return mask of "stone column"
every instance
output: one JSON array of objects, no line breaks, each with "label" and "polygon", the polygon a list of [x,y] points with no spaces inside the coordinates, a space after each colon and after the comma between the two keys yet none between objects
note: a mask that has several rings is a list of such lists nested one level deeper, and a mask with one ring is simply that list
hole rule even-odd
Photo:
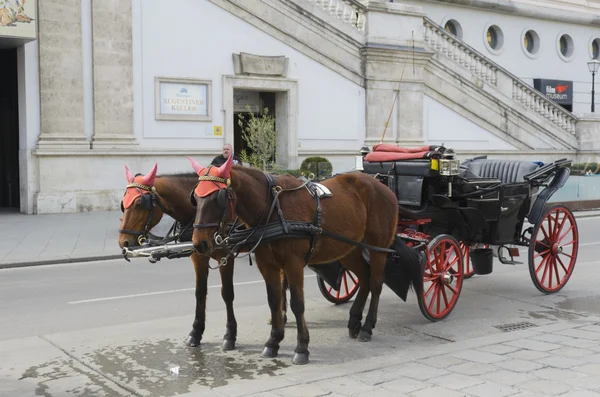
[{"label": "stone column", "polygon": [[577,114],[578,118],[576,125],[576,133],[579,145],[579,149],[577,163],[583,163],[600,162],[600,116],[592,113],[587,113],[585,114]]},{"label": "stone column", "polygon": [[133,127],[133,63],[132,40],[132,2],[117,0],[92,0],[92,18],[94,109],[94,133],[92,143],[92,149],[128,149],[137,145]]},{"label": "stone column", "polygon": [[39,12],[38,19],[40,92],[41,128],[37,149],[42,151],[90,149],[89,143],[84,133],[83,120],[82,57],[81,16],[81,5],[80,0],[39,0],[38,6]]},{"label": "stone column", "polygon": [[368,1],[366,10],[367,36],[363,53],[365,64],[367,106],[366,127],[366,144],[372,145],[380,142],[385,128],[384,142],[393,143],[404,146],[420,146],[424,144],[423,123],[424,68],[434,53],[424,49],[423,35],[424,31],[423,22],[424,13],[420,7],[374,1]]}]

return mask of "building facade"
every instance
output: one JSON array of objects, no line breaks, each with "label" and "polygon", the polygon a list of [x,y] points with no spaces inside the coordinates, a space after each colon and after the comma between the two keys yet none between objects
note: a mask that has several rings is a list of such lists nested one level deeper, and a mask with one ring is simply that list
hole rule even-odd
[{"label": "building facade", "polygon": [[[384,141],[402,145],[445,144],[467,155],[483,153],[501,157],[527,157],[533,153],[545,160],[565,156],[596,155],[596,120],[587,113],[587,61],[600,34],[591,6],[569,11],[575,19],[563,21],[491,11],[483,0],[470,7],[439,1],[414,2],[290,0],[169,0],[94,1],[90,0],[0,0],[0,70],[4,79],[0,90],[2,152],[2,204],[30,214],[116,210],[125,189],[124,164],[134,172],[146,173],[157,162],[159,173],[191,172],[188,155],[207,165],[226,142],[234,144],[234,153],[244,149],[236,117],[248,109],[275,114],[278,133],[277,161],[282,168],[295,169],[308,156],[324,156],[332,162],[335,173],[353,169],[355,156],[362,145]],[[573,107],[569,111],[533,91],[533,78],[573,80]],[[531,31],[532,44],[524,44],[521,35]],[[564,34],[569,34],[565,55],[561,51]],[[523,49],[531,48],[534,54],[527,55]]]}]

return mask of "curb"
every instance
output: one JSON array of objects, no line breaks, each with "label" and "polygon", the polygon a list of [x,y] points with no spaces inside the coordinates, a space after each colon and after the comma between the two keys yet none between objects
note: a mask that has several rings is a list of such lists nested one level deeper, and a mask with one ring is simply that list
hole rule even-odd
[{"label": "curb", "polygon": [[103,255],[84,257],[77,257],[57,259],[45,260],[39,260],[18,262],[8,263],[0,263],[0,269],[28,267],[59,264],[88,262],[97,261],[119,259],[123,259],[123,255],[120,254],[116,255]]},{"label": "curb", "polygon": [[[110,255],[101,255],[85,257],[77,257],[46,260],[37,260],[8,263],[0,263],[0,269],[16,268],[49,265],[72,263],[79,263],[97,261],[120,259],[124,259],[122,254],[112,254]],[[585,218],[600,217],[600,211],[579,211],[574,213],[576,218]]]}]

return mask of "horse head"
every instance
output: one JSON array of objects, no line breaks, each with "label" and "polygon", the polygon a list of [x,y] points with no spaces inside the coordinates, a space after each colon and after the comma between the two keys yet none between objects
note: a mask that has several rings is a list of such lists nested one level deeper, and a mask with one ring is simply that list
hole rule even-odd
[{"label": "horse head", "polygon": [[157,201],[156,190],[154,186],[157,169],[156,163],[149,173],[145,175],[140,174],[134,175],[125,164],[125,173],[128,184],[123,198],[121,202],[121,208],[123,215],[120,226],[118,243],[121,248],[141,245],[147,238],[149,231],[157,225],[161,219],[163,214],[163,210],[160,205],[156,205]]},{"label": "horse head", "polygon": [[195,171],[198,175],[198,182],[190,195],[191,203],[197,207],[192,241],[198,253],[207,254],[212,253],[216,245],[221,245],[229,223],[234,217],[233,195],[230,177],[233,159],[231,155],[226,162],[219,167],[210,166],[206,168],[202,166],[193,159],[188,157]]}]

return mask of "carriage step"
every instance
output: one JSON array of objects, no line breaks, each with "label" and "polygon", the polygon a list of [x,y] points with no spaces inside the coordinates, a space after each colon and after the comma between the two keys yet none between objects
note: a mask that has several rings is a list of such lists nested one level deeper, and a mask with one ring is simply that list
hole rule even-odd
[{"label": "carriage step", "polygon": [[503,264],[514,265],[519,264],[523,264],[523,262],[511,260],[508,260],[503,257],[499,257],[500,262]]},{"label": "carriage step", "polygon": [[[515,256],[520,256],[519,249],[515,247],[511,247],[511,248],[504,246],[500,246],[498,249],[498,258],[502,264],[514,265],[519,264],[523,264],[523,262],[513,260]],[[504,256],[503,256],[501,252],[502,248],[508,252],[510,259],[508,259]]]}]

